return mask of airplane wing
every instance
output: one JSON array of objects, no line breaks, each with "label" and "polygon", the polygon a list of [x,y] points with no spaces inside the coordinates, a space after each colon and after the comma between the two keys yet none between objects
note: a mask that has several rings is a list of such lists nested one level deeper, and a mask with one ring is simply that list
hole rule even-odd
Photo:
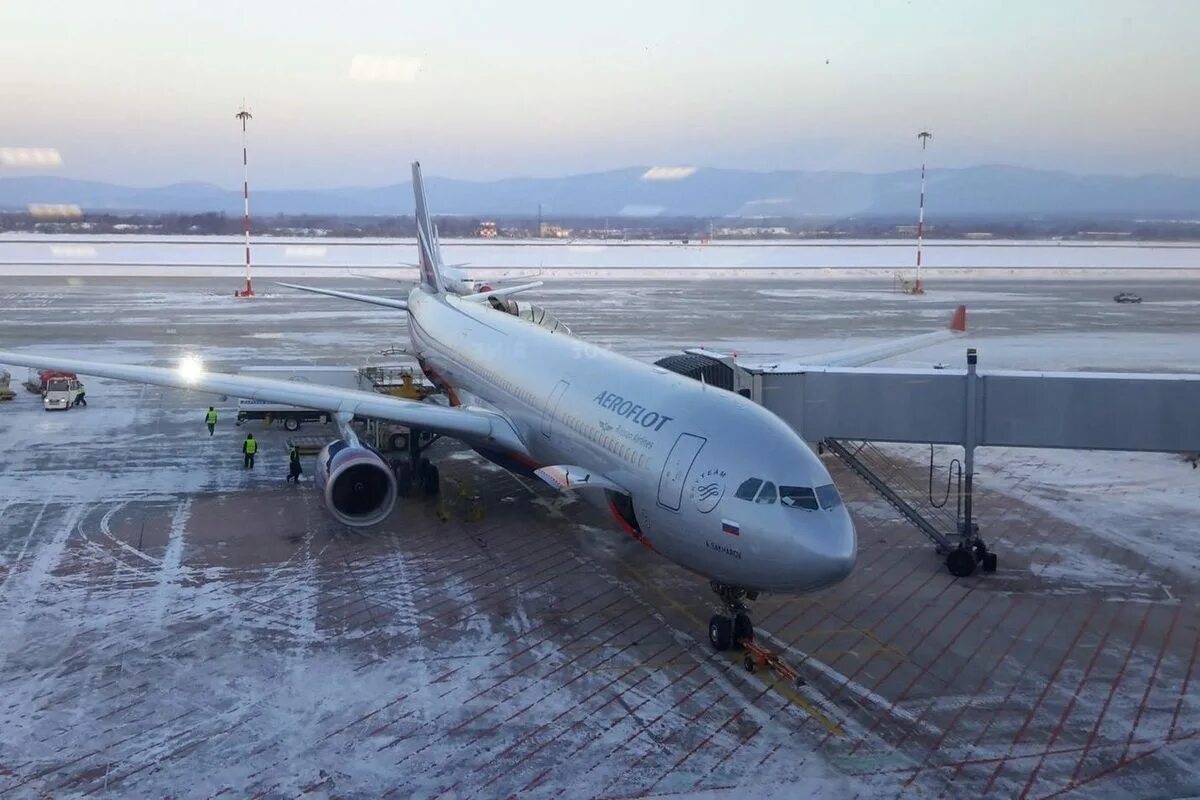
[{"label": "airplane wing", "polygon": [[403,310],[408,310],[408,301],[396,299],[318,288],[281,282],[277,282],[276,285],[308,292],[362,302]]},{"label": "airplane wing", "polygon": [[488,297],[495,296],[502,297],[515,294],[537,288],[545,284],[541,281],[536,281],[530,283],[507,287],[504,287],[462,296],[460,299],[477,302],[484,302]]},{"label": "airplane wing", "polygon": [[805,361],[814,365],[844,367],[863,366],[893,356],[913,351],[959,335],[966,331],[966,307],[960,304],[953,314],[949,324],[945,329],[890,341],[811,357],[811,362],[807,356]]},{"label": "airplane wing", "polygon": [[525,454],[526,448],[506,418],[495,412],[479,408],[450,407],[396,398],[375,393],[304,383],[222,373],[207,373],[198,362],[181,364],[179,369],[97,362],[24,353],[0,351],[0,363],[73,372],[80,374],[285,404],[366,418],[392,421],[473,443]]}]

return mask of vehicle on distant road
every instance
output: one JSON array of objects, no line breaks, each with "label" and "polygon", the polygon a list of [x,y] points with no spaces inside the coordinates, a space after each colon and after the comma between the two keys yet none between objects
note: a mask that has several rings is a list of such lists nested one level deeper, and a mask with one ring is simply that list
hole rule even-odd
[{"label": "vehicle on distant road", "polygon": [[1142,303],[1142,297],[1132,292],[1122,292],[1114,296],[1114,301],[1118,303]]}]

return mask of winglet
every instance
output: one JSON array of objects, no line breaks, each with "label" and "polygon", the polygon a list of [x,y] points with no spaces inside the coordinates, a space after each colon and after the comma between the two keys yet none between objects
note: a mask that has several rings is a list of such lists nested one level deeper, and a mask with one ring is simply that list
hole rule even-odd
[{"label": "winglet", "polygon": [[419,162],[412,162],[412,179],[415,202],[415,220],[418,245],[421,283],[439,295],[445,291],[440,272],[442,263],[436,232],[429,215],[423,182],[421,167]]},{"label": "winglet", "polygon": [[949,325],[949,329],[957,333],[964,333],[967,329],[966,305],[959,305],[956,309],[952,317]]}]

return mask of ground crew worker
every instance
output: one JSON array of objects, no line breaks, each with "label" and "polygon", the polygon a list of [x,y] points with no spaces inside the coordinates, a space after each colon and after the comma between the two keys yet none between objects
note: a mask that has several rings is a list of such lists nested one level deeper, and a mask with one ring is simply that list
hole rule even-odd
[{"label": "ground crew worker", "polygon": [[206,414],[205,421],[211,436],[213,435],[218,416],[213,406],[210,406]]},{"label": "ground crew worker", "polygon": [[289,473],[287,477],[287,482],[295,481],[298,485],[299,478],[302,473],[302,469],[300,459],[300,453],[297,446],[292,446],[289,452]]},{"label": "ground crew worker", "polygon": [[257,449],[257,443],[252,434],[248,434],[246,439],[243,444],[244,462],[244,469],[253,468],[255,456]]}]

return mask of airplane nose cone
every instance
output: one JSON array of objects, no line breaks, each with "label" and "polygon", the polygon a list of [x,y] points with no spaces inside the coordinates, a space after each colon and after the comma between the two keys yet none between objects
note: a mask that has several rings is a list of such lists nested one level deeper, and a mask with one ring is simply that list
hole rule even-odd
[{"label": "airplane nose cone", "polygon": [[853,522],[843,506],[835,511],[830,523],[829,540],[831,544],[825,558],[830,577],[830,583],[840,582],[850,575],[855,565],[857,557],[857,539]]},{"label": "airplane nose cone", "polygon": [[803,557],[809,564],[809,573],[812,577],[813,589],[836,584],[851,575],[857,559],[857,541],[854,526],[844,506],[832,511],[822,513],[828,516],[802,539]]}]

